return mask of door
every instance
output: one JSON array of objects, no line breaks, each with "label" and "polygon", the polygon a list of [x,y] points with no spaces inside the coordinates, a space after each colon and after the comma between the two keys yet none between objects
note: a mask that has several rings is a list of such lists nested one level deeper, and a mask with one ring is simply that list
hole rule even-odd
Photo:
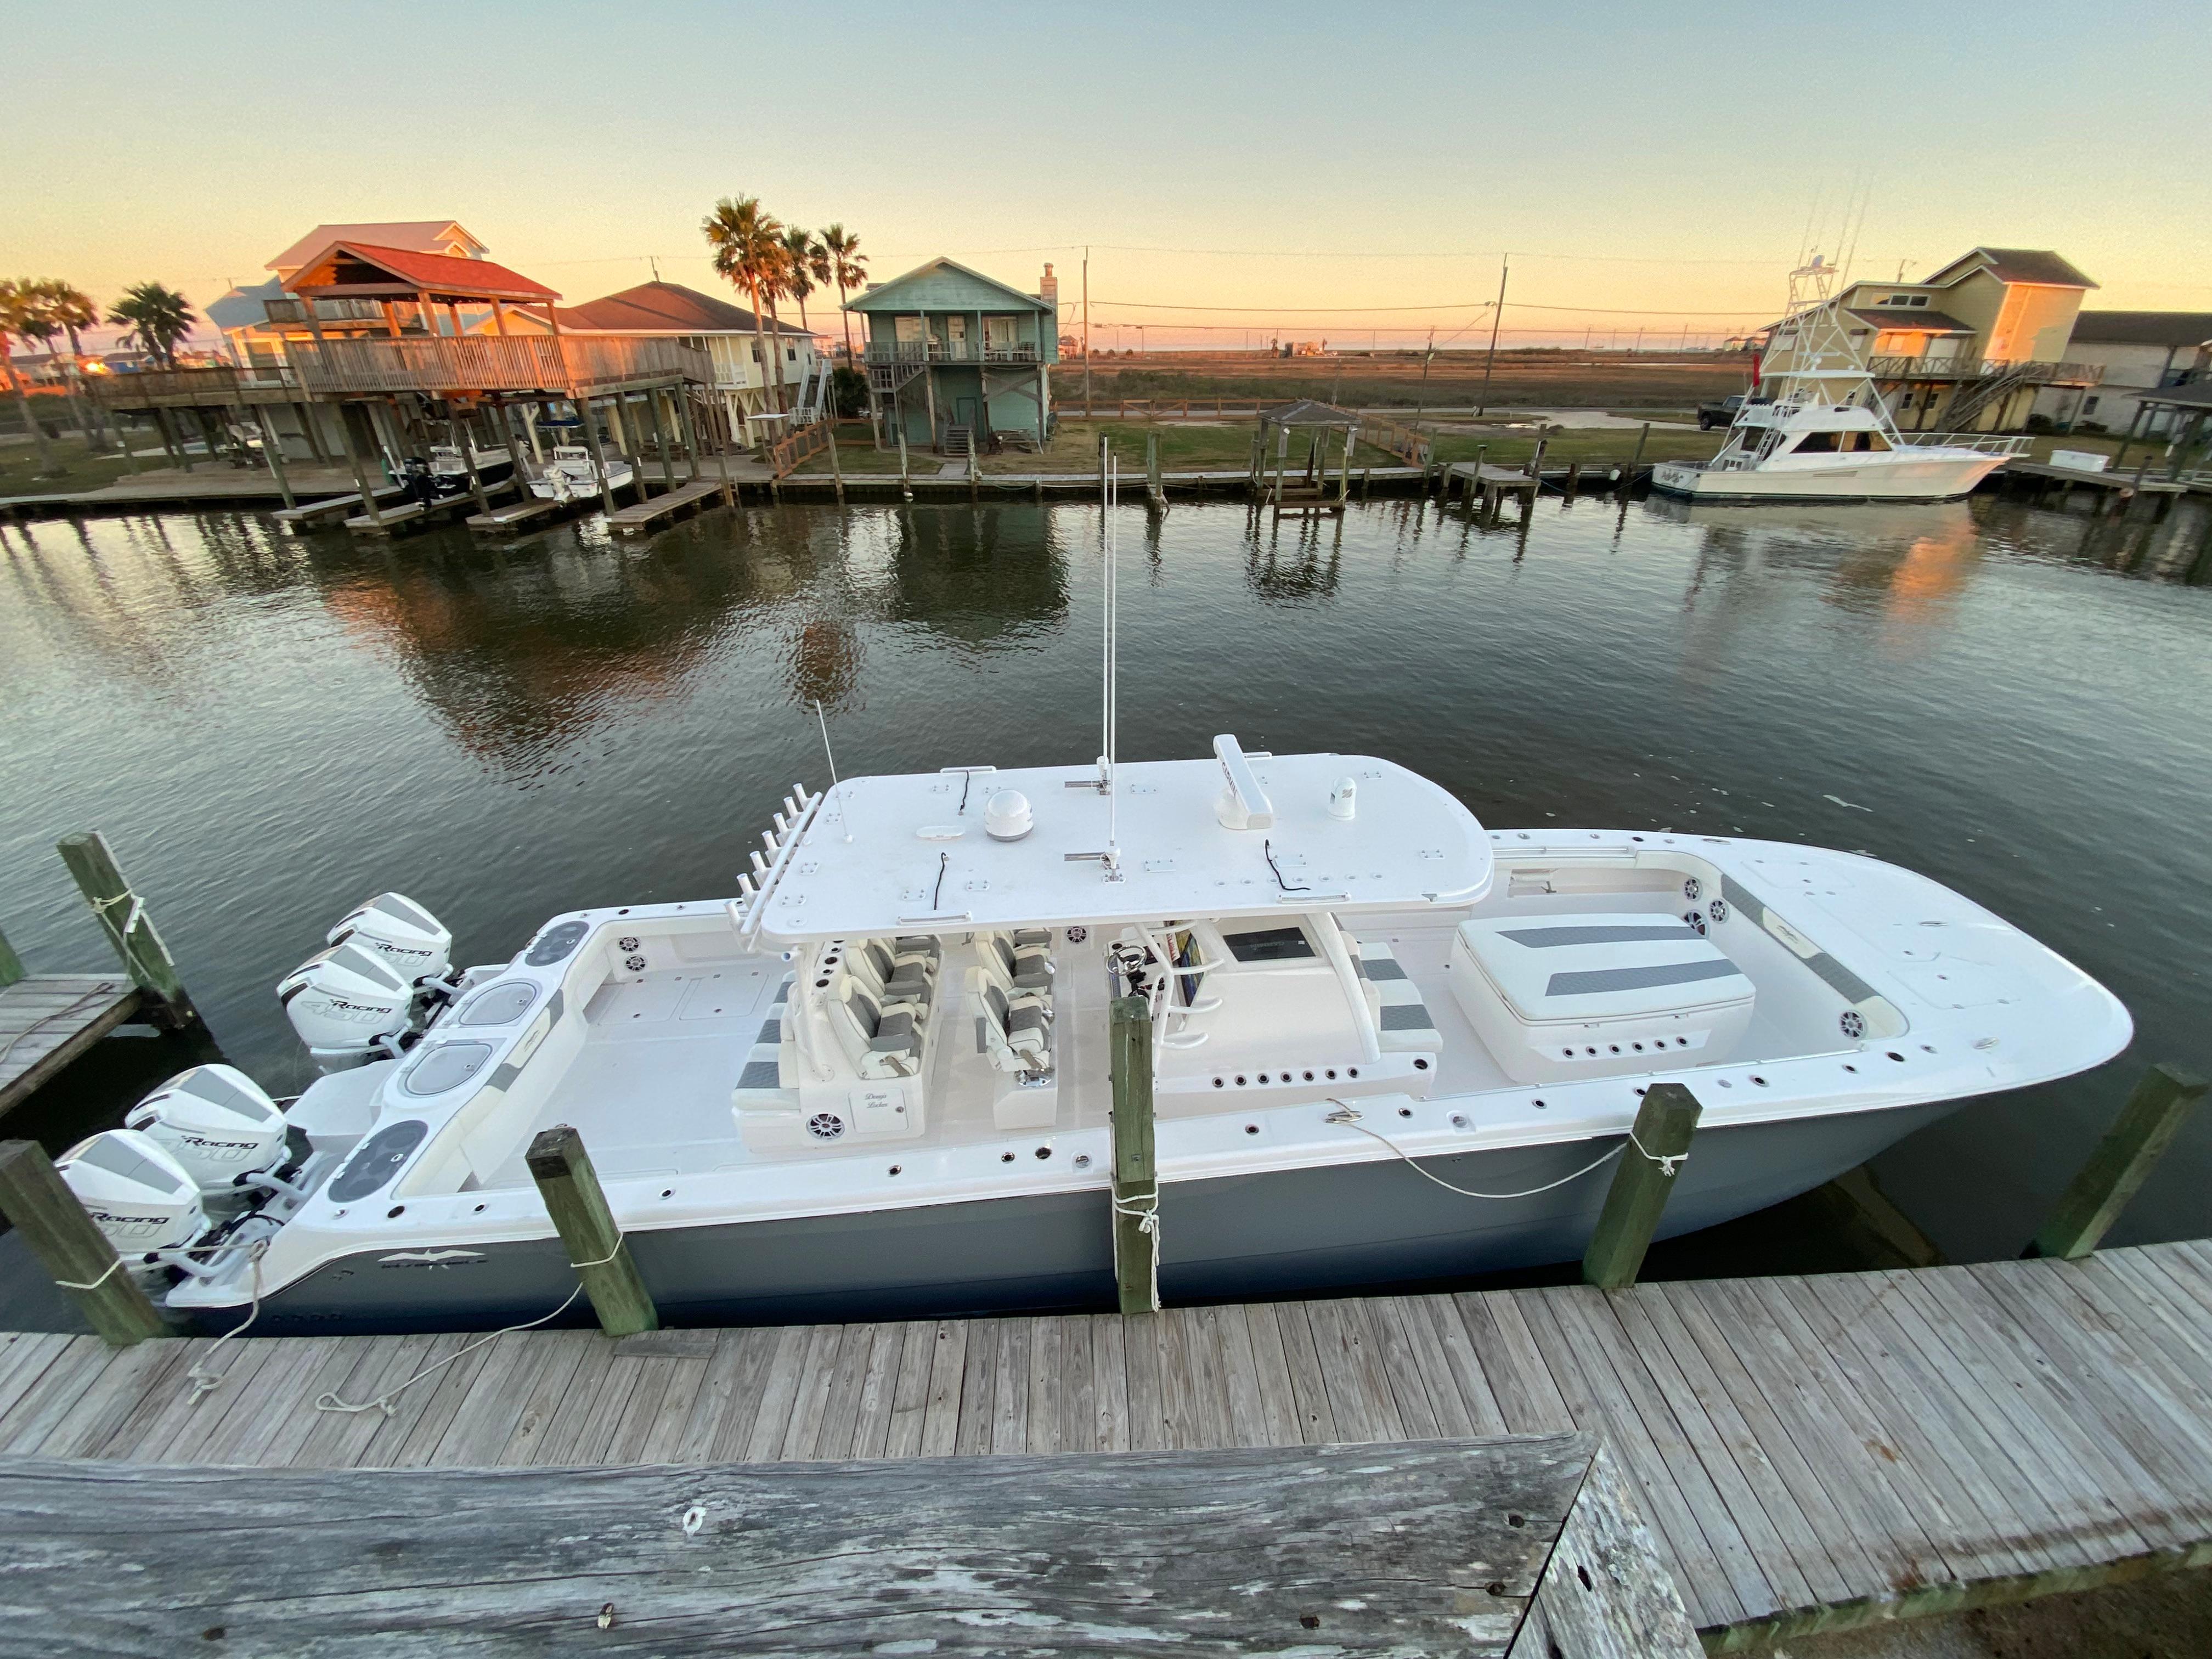
[{"label": "door", "polygon": [[963,396],[955,399],[955,423],[967,428],[972,432],[980,433],[981,428],[979,415],[980,402],[977,398]]}]

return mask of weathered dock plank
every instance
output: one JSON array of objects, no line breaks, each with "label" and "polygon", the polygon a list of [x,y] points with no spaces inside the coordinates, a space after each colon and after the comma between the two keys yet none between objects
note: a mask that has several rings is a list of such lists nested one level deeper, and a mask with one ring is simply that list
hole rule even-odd
[{"label": "weathered dock plank", "polygon": [[12,1109],[114,1029],[130,1020],[138,1009],[141,994],[126,975],[41,975],[26,977],[0,988],[0,1114]]},{"label": "weathered dock plank", "polygon": [[1544,1654],[1686,1659],[1698,1651],[1686,1613],[1590,1436],[1557,1434],[1475,1442],[973,1460],[553,1470],[254,1471],[37,1461],[0,1466],[0,1526],[16,1589],[0,1610],[0,1642],[54,1655],[171,1655],[212,1641],[232,1655],[353,1654],[721,1653],[1120,1653],[1156,1644],[1189,1656],[1304,1650],[1344,1654],[1504,1656],[1533,1602],[1546,1608]]},{"label": "weathered dock plank", "polygon": [[[2212,1249],[2193,1243],[2108,1251],[2092,1257],[1817,1277],[1173,1308],[1157,1314],[1018,1317],[657,1334],[613,1342],[590,1332],[514,1332],[479,1346],[392,1398],[392,1414],[318,1411],[326,1391],[364,1404],[477,1340],[457,1335],[290,1340],[155,1342],[119,1355],[92,1338],[15,1334],[0,1340],[0,1447],[16,1457],[328,1468],[808,1462],[966,1455],[1083,1455],[1577,1431],[1601,1435],[1708,1644],[1724,1644],[2212,1560]],[[223,1379],[196,1400],[185,1373],[198,1363]]]},{"label": "weathered dock plank", "polygon": [[719,483],[700,480],[678,486],[660,495],[641,499],[608,515],[607,526],[617,533],[634,533],[648,530],[719,495],[722,487]]}]

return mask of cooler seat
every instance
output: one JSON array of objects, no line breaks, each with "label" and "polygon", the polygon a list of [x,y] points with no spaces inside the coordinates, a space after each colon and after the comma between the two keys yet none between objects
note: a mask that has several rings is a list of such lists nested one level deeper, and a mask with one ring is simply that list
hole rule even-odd
[{"label": "cooler seat", "polygon": [[1447,962],[1448,979],[1462,1009],[1508,1077],[1524,1084],[1641,1073],[1729,1059],[1750,1024],[1755,996],[1754,984],[1708,939],[1680,919],[1650,912],[1518,917],[1469,921],[1457,929]]}]

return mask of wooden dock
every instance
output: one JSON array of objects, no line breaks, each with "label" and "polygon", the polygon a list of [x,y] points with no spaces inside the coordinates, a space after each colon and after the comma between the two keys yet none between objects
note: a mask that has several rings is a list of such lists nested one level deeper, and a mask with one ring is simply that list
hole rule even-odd
[{"label": "wooden dock", "polygon": [[24,977],[0,987],[0,1115],[11,1109],[114,1029],[130,1019],[138,1010],[141,994],[127,975],[44,975]]},{"label": "wooden dock", "polygon": [[[363,497],[357,490],[326,497],[277,511],[271,515],[278,524],[290,527],[324,526],[355,517],[362,507]],[[388,504],[395,510],[406,501],[406,492],[397,485],[375,491],[375,499],[380,511]]]},{"label": "wooden dock", "polygon": [[[160,1340],[117,1351],[88,1336],[0,1336],[0,1455],[306,1468],[607,1466],[1187,1450],[1593,1431],[1608,1446],[1711,1651],[1825,1628],[2069,1589],[2212,1561],[2212,1243],[2174,1243],[2057,1260],[1840,1275],[1287,1302],[1102,1315],[651,1333],[616,1341],[587,1331],[409,1336]],[[318,1411],[322,1394],[366,1402],[439,1360],[452,1362],[378,1411]],[[196,1401],[186,1369],[205,1361],[222,1382]]]},{"label": "wooden dock", "polygon": [[606,518],[609,528],[617,533],[637,533],[647,531],[702,505],[722,492],[722,485],[717,482],[701,479],[672,488],[664,494],[646,497],[641,487],[640,498],[629,506],[617,510]]}]

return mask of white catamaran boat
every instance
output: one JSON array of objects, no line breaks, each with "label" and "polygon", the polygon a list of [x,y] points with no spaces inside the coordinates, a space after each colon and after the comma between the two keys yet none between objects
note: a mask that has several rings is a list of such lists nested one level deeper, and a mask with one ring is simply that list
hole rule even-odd
[{"label": "white catamaran boat", "polygon": [[578,1130],[649,1291],[672,1320],[799,1321],[1113,1305],[1109,1002],[1142,996],[1152,1016],[1160,1292],[1189,1301],[1450,1276],[1573,1258],[1584,1249],[1646,1086],[1680,1080],[1703,1103],[1695,1145],[1675,1174],[1662,1231],[1705,1227],[1817,1186],[1975,1096],[2066,1076],[2111,1058],[2131,1035],[2126,1011],[2089,976],[1988,911],[1916,874],[1860,855],[1735,837],[1607,830],[1486,830],[1458,799],[1402,765],[1366,756],[1249,753],[1224,734],[1206,759],[1116,763],[1110,514],[1102,755],[1095,764],[1000,771],[979,764],[793,790],[736,896],[558,915],[507,962],[453,971],[450,933],[411,900],[387,894],[356,908],[279,992],[325,1074],[286,1111],[232,1067],[196,1067],[64,1158],[62,1172],[156,1297],[198,1328],[331,1331],[485,1327],[553,1316],[578,1283],[525,1161],[534,1136],[563,1123]]},{"label": "white catamaran boat", "polygon": [[[583,446],[556,446],[550,461],[529,477],[529,487],[535,496],[561,503],[596,499],[600,492],[591,452]],[[629,462],[618,455],[602,459],[600,465],[610,489],[618,489],[630,485],[634,471]]]},{"label": "white catamaran boat", "polygon": [[2031,442],[2027,437],[1966,434],[1905,434],[1899,429],[1833,307],[1823,305],[1796,313],[1778,325],[1764,374],[1764,394],[1743,401],[1721,451],[1709,461],[1658,462],[1651,473],[1654,491],[1694,500],[1726,501],[1940,501],[1963,496]]}]

